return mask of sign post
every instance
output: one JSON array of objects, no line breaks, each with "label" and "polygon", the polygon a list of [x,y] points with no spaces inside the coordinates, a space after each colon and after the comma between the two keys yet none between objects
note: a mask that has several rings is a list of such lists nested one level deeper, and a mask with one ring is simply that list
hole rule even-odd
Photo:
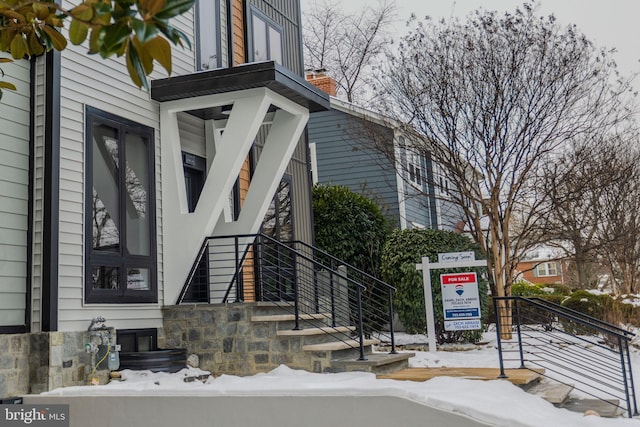
[{"label": "sign post", "polygon": [[[426,319],[427,324],[428,344],[429,352],[436,352],[435,325],[431,282],[430,270],[441,269],[477,267],[486,267],[486,260],[475,260],[475,254],[471,251],[459,252],[438,254],[439,263],[430,263],[428,257],[422,257],[422,264],[416,264],[416,270],[422,270],[424,287]],[[459,327],[477,325],[477,328],[468,328],[471,329],[480,329],[480,320],[479,315],[477,320],[473,318],[464,318],[465,321],[461,321],[463,318],[449,319],[449,327]],[[477,278],[475,273],[461,273],[466,275],[473,274],[475,278],[475,293],[478,304],[478,313],[480,312],[479,307],[479,297],[477,289]],[[471,313],[472,309],[468,311],[460,305],[455,307],[464,311],[452,312],[450,314],[457,313]],[[452,291],[456,294],[455,283]],[[443,305],[445,297],[443,287]],[[451,302],[453,305],[453,300],[459,301],[455,297]],[[463,330],[461,329],[446,329],[449,330]],[[465,288],[462,293],[466,292]]]}]

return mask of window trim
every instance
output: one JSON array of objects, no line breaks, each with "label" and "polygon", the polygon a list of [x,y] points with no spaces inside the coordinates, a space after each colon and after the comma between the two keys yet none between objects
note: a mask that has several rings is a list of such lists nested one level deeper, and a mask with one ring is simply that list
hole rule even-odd
[{"label": "window trim", "polygon": [[[85,106],[85,235],[84,302],[87,304],[158,303],[157,266],[156,212],[155,163],[155,133],[153,128],[149,127],[90,106]],[[118,254],[93,252],[93,230],[91,218],[93,217],[93,205],[90,200],[93,196],[93,137],[92,128],[94,124],[104,124],[118,129],[121,134],[132,133],[147,139],[149,144],[147,155],[149,180],[149,209],[150,213],[149,222],[149,255],[132,255],[126,253],[126,224],[120,223],[120,249]],[[122,285],[119,290],[97,289],[92,288],[92,271],[94,266],[110,266],[120,268],[120,278]],[[126,284],[126,269],[135,267],[148,268],[150,290],[128,290]],[[126,204],[119,203],[120,218],[124,221]],[[121,154],[127,150],[118,149]],[[119,140],[119,148],[123,142]]]},{"label": "window trim", "polygon": [[[560,275],[559,271],[560,271],[559,267],[558,262],[554,261],[547,261],[537,264],[534,268],[534,277],[555,277]],[[555,268],[553,274],[551,274],[551,269],[549,268],[551,265],[555,265]],[[540,267],[544,267],[544,271],[540,271]]]},{"label": "window trim", "polygon": [[254,55],[254,40],[255,30],[253,24],[253,19],[255,15],[265,23],[266,29],[265,40],[268,52],[266,61],[275,61],[271,53],[271,46],[270,42],[269,29],[272,28],[280,34],[280,46],[282,62],[280,65],[284,65],[285,59],[284,55],[286,51],[284,33],[283,27],[254,6],[255,5],[249,5],[247,16],[248,23],[247,27],[249,30],[247,40],[247,54],[248,62],[257,62]]}]

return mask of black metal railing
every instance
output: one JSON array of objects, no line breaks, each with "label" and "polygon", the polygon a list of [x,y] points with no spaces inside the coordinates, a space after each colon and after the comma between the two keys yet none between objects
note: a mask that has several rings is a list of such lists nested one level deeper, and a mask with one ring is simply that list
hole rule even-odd
[{"label": "black metal railing", "polygon": [[364,349],[365,339],[374,336],[391,343],[391,352],[395,353],[392,297],[395,289],[382,281],[318,249],[299,241],[281,242],[263,234],[214,237],[206,239],[193,266],[177,303],[222,303],[243,301],[247,295],[258,301],[275,301],[283,309],[294,315],[296,329],[302,328],[303,323],[312,327],[321,327],[338,339],[360,350],[360,358],[365,360]]},{"label": "black metal railing", "polygon": [[[586,395],[596,398],[626,411],[628,416],[638,415],[634,383],[629,348],[629,343],[635,334],[616,326],[541,298],[509,297],[494,297],[500,368],[500,376],[505,377],[505,365],[533,370],[551,379],[572,387]],[[512,336],[505,340],[505,333]]]}]

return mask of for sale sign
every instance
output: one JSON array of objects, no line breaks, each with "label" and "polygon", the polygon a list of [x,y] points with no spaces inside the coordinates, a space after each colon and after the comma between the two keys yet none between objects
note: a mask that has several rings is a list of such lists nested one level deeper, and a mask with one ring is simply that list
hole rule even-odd
[{"label": "for sale sign", "polygon": [[445,330],[451,331],[458,330],[472,330],[481,328],[481,324],[480,320],[481,316],[477,277],[476,272],[463,273],[441,274],[441,284]]}]

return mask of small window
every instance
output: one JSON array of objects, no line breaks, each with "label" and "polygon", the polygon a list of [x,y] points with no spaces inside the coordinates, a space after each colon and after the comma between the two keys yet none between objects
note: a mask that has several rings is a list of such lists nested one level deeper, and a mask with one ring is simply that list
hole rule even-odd
[{"label": "small window", "polygon": [[129,329],[127,330],[117,330],[117,342],[121,347],[121,352],[137,352],[152,351],[157,349],[157,329]]},{"label": "small window", "polygon": [[259,62],[272,60],[279,64],[283,64],[283,48],[282,27],[277,24],[255,8],[251,6],[250,11],[251,34],[250,41],[250,60],[254,62]]},{"label": "small window", "polygon": [[537,265],[534,270],[534,277],[541,277],[558,276],[558,266],[556,262],[545,262]]},{"label": "small window", "polygon": [[422,188],[423,179],[422,166],[422,159],[420,154],[408,152],[406,158],[407,156],[407,163],[409,175],[409,181],[416,187],[420,189]]}]

